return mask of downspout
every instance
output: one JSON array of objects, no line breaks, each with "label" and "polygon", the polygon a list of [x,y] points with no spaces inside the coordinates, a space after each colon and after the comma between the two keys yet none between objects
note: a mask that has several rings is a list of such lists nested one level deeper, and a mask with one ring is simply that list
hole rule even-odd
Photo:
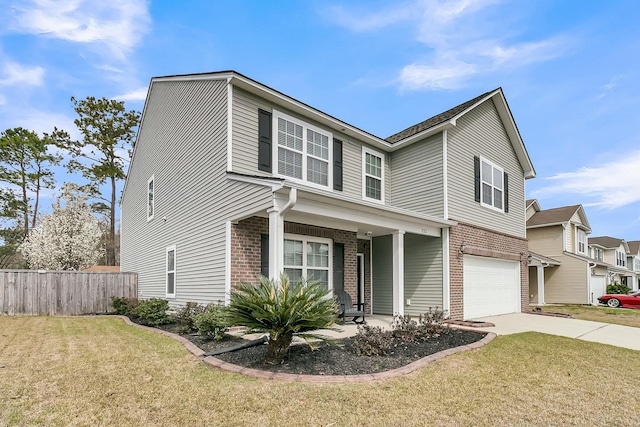
[{"label": "downspout", "polygon": [[277,281],[278,275],[282,272],[284,263],[283,245],[284,239],[284,215],[293,208],[297,201],[297,188],[291,188],[287,203],[281,208],[277,207],[278,203],[274,200],[274,206],[267,211],[269,214],[269,259],[269,276]]},{"label": "downspout", "polygon": [[593,275],[591,269],[596,267],[598,263],[592,262],[588,262],[588,284],[589,282],[588,291],[588,296],[587,294],[589,304],[593,306],[593,292],[592,290],[591,279]]},{"label": "downspout", "polygon": [[286,213],[292,209],[297,202],[297,188],[291,188],[290,192],[289,193],[289,198],[287,202],[283,208],[281,209],[280,214],[283,218]]}]

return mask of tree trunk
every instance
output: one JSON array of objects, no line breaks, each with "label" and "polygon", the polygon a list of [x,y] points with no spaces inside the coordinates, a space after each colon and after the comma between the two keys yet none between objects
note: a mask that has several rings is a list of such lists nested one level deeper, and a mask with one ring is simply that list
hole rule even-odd
[{"label": "tree trunk", "polygon": [[282,363],[286,355],[291,344],[293,338],[293,334],[287,334],[280,336],[278,340],[269,339],[267,348],[267,352],[265,358],[264,363],[270,365],[277,365]]},{"label": "tree trunk", "polygon": [[116,266],[115,257],[115,220],[116,198],[116,182],[115,177],[111,177],[111,195],[110,218],[109,241],[106,248],[107,252],[107,265],[112,266]]}]

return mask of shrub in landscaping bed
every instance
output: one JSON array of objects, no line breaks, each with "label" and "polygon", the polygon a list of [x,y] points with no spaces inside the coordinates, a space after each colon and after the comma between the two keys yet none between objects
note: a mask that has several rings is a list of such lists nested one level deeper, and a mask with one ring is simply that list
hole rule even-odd
[{"label": "shrub in landscaping bed", "polygon": [[139,304],[137,298],[118,297],[114,296],[112,300],[113,313],[117,315],[123,315],[127,316],[131,315],[132,310]]},{"label": "shrub in landscaping bed", "polygon": [[197,329],[195,325],[195,316],[204,313],[207,307],[199,304],[195,302],[187,302],[184,306],[180,307],[170,318],[179,326],[181,333],[188,333],[196,331]]},{"label": "shrub in landscaping bed", "polygon": [[608,285],[607,286],[606,290],[607,294],[620,294],[627,295],[631,289],[627,286],[627,285],[615,282],[615,283]]},{"label": "shrub in landscaping bed", "polygon": [[149,326],[159,326],[170,322],[170,318],[167,312],[169,309],[169,305],[167,300],[156,298],[151,298],[151,299],[139,302],[139,303],[131,312],[132,315],[138,323]]},{"label": "shrub in landscaping bed", "polygon": [[226,311],[226,307],[215,304],[209,304],[204,308],[203,312],[195,314],[193,317],[193,326],[201,335],[212,338],[218,341],[222,340],[229,327],[227,326],[225,317]]}]

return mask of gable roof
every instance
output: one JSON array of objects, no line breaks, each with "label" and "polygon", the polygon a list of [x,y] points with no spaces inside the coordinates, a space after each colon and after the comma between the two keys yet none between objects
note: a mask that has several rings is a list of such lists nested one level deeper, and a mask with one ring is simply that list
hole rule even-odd
[{"label": "gable roof", "polygon": [[627,243],[631,254],[636,255],[640,249],[640,241],[628,241]]},{"label": "gable roof", "polygon": [[424,138],[434,133],[445,129],[449,126],[455,126],[458,119],[482,103],[492,100],[503,123],[505,130],[514,149],[514,151],[522,167],[526,179],[535,177],[536,173],[504,95],[502,88],[497,88],[456,106],[444,112],[431,117],[424,121],[409,127],[400,132],[389,136],[386,140],[394,145]]},{"label": "gable roof", "polygon": [[608,236],[601,236],[597,237],[592,237],[588,239],[588,243],[593,245],[597,245],[603,247],[607,249],[613,249],[617,248],[621,245],[623,245],[627,251],[629,248],[626,242],[622,239],[612,237]]},{"label": "gable roof", "polygon": [[536,212],[539,212],[541,209],[537,199],[527,199],[525,202],[525,208],[527,209],[532,206]]},{"label": "gable roof", "polygon": [[397,142],[410,136],[412,136],[437,125],[448,121],[456,117],[485,98],[500,88],[487,92],[437,115],[431,117],[424,121],[409,127],[401,131],[386,138],[388,142],[393,143]]},{"label": "gable roof", "polygon": [[570,222],[571,218],[578,212],[581,218],[584,227],[590,232],[591,229],[582,205],[570,205],[572,206],[567,206],[537,211],[527,222],[526,226],[529,228],[557,225]]}]

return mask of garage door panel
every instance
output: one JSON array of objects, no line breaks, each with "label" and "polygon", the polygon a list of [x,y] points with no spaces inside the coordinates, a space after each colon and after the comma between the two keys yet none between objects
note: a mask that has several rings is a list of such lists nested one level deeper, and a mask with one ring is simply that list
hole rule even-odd
[{"label": "garage door panel", "polygon": [[463,276],[464,290],[464,315],[465,319],[517,312],[520,312],[520,279],[519,262],[465,255]]}]

